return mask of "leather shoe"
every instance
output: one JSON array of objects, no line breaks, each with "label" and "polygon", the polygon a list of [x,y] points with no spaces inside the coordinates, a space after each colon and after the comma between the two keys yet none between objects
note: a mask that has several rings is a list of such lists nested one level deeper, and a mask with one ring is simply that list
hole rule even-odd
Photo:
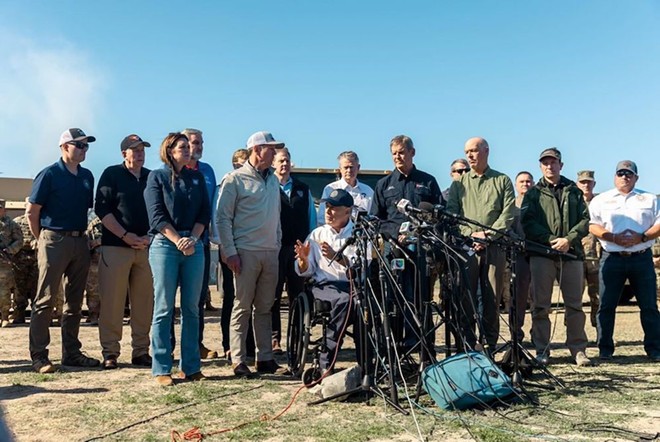
[{"label": "leather shoe", "polygon": [[118,368],[118,364],[117,359],[115,356],[109,356],[104,359],[104,360],[102,365],[103,369],[116,369]]},{"label": "leather shoe", "polygon": [[62,360],[62,365],[67,366],[84,367],[88,368],[100,366],[100,361],[94,358],[90,358],[82,353],[77,354],[69,357]]},{"label": "leather shoe", "polygon": [[257,361],[256,366],[256,371],[259,373],[264,373],[273,374],[277,372],[281,368],[273,359],[266,361]]},{"label": "leather shoe", "polygon": [[134,356],[131,360],[132,365],[142,367],[151,367],[152,365],[152,357],[148,354],[142,354],[142,355],[135,357]]},{"label": "leather shoe", "polygon": [[156,383],[160,385],[161,386],[167,387],[168,386],[172,386],[174,383],[171,375],[159,375],[155,377]]},{"label": "leather shoe", "polygon": [[203,359],[213,359],[218,358],[218,354],[217,351],[211,350],[207,348],[202,344],[200,346],[200,358]]},{"label": "leather shoe", "polygon": [[51,361],[47,359],[43,360],[38,360],[33,362],[32,366],[35,372],[42,374],[53,373],[55,372],[55,368]]},{"label": "leather shoe", "polygon": [[189,381],[200,381],[206,379],[206,377],[200,372],[198,372],[188,376],[185,376],[185,379]]},{"label": "leather shoe", "polygon": [[233,371],[235,376],[240,377],[249,377],[252,375],[252,371],[249,368],[245,363],[239,363],[233,365]]}]

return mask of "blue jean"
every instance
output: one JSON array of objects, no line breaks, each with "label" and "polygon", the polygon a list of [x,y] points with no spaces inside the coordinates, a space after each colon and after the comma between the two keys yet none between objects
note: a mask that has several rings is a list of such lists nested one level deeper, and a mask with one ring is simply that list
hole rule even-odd
[{"label": "blue jean", "polygon": [[650,356],[660,355],[660,315],[656,301],[656,280],[653,265],[651,248],[642,253],[636,254],[626,257],[603,251],[599,275],[600,295],[600,304],[597,321],[598,337],[598,345],[601,355],[608,356],[614,354],[614,346],[613,337],[616,309],[627,278],[629,280],[639,306],[641,323],[644,331],[644,346],[646,353]]},{"label": "blue jean", "polygon": [[181,352],[180,369],[188,376],[200,372],[201,362],[198,342],[199,336],[199,311],[198,306],[202,283],[204,260],[203,245],[199,241],[195,247],[195,254],[186,257],[175,245],[159,233],[154,239],[149,250],[149,261],[152,269],[154,290],[154,310],[152,324],[151,346],[153,355],[152,372],[154,376],[170,374],[173,362],[171,357],[172,349],[170,334],[177,287],[180,286],[181,324]]}]

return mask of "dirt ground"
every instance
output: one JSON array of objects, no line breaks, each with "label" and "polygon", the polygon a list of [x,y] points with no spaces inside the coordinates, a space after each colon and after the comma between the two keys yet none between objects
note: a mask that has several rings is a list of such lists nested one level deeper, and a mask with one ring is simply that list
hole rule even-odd
[{"label": "dirt ground", "polygon": [[[298,380],[273,376],[249,380],[235,380],[227,361],[221,358],[203,362],[203,372],[210,378],[200,383],[180,383],[170,390],[156,386],[148,370],[130,367],[130,328],[125,326],[119,370],[62,368],[53,375],[39,375],[31,371],[28,350],[28,326],[16,326],[0,330],[0,402],[6,423],[17,441],[126,440],[170,440],[173,428],[181,433],[198,425],[205,434],[251,422],[235,431],[211,436],[211,440],[233,439],[238,440],[421,440],[635,440],[640,434],[653,435],[660,432],[660,364],[651,363],[644,355],[637,306],[620,306],[616,327],[617,355],[614,361],[580,369],[573,364],[562,344],[565,338],[562,309],[551,317],[554,322],[552,370],[567,386],[554,392],[538,391],[535,396],[541,404],[537,407],[525,405],[498,412],[443,413],[431,403],[412,416],[402,416],[378,401],[370,407],[361,402],[333,403],[313,407],[306,405],[312,398]],[[82,325],[80,334],[84,349],[90,356],[101,357],[97,327]],[[219,312],[207,313],[206,346],[221,351]],[[57,328],[51,328],[51,359],[58,364],[61,339]],[[590,341],[589,355],[596,358],[595,329],[586,325]],[[283,417],[277,420],[267,420],[286,408],[296,393],[299,393]],[[213,305],[221,306],[220,293],[212,291]],[[527,315],[525,330],[529,329],[530,319]],[[285,364],[285,357],[279,357],[279,363]],[[588,322],[588,303],[584,303]],[[438,332],[438,344],[444,333]]]}]

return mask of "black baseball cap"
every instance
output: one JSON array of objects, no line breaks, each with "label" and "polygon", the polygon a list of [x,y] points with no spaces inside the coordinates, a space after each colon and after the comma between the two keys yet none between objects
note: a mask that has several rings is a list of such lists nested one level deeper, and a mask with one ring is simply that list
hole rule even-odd
[{"label": "black baseball cap", "polygon": [[124,151],[128,149],[131,149],[140,145],[142,145],[145,147],[150,147],[151,145],[150,143],[142,140],[137,134],[132,134],[127,136],[122,140],[121,145],[121,151]]}]

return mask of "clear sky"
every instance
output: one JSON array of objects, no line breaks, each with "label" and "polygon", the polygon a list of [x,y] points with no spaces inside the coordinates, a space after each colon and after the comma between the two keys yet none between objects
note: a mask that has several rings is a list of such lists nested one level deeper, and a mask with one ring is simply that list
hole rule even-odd
[{"label": "clear sky", "polygon": [[657,138],[660,115],[660,2],[656,1],[384,1],[134,1],[0,1],[0,172],[7,177],[31,177],[59,157],[58,136],[67,127],[78,127],[97,137],[84,164],[98,177],[106,166],[121,162],[119,143],[124,136],[135,132],[153,144],[147,155],[147,167],[160,167],[157,147],[168,132],[193,127],[205,131],[205,158],[220,176],[229,170],[231,153],[255,131],[268,130],[288,145],[298,167],[335,167],[337,153],[350,149],[359,153],[363,169],[392,169],[388,141],[397,134],[411,135],[417,148],[416,166],[435,175],[442,188],[449,186],[448,163],[463,155],[463,142],[473,136],[484,136],[491,145],[490,166],[511,175],[528,168],[538,177],[538,155],[543,148],[557,146],[565,156],[563,174],[574,180],[578,169],[595,169],[599,192],[611,187],[616,161],[629,158],[639,163],[640,187],[660,193],[660,169]]}]

